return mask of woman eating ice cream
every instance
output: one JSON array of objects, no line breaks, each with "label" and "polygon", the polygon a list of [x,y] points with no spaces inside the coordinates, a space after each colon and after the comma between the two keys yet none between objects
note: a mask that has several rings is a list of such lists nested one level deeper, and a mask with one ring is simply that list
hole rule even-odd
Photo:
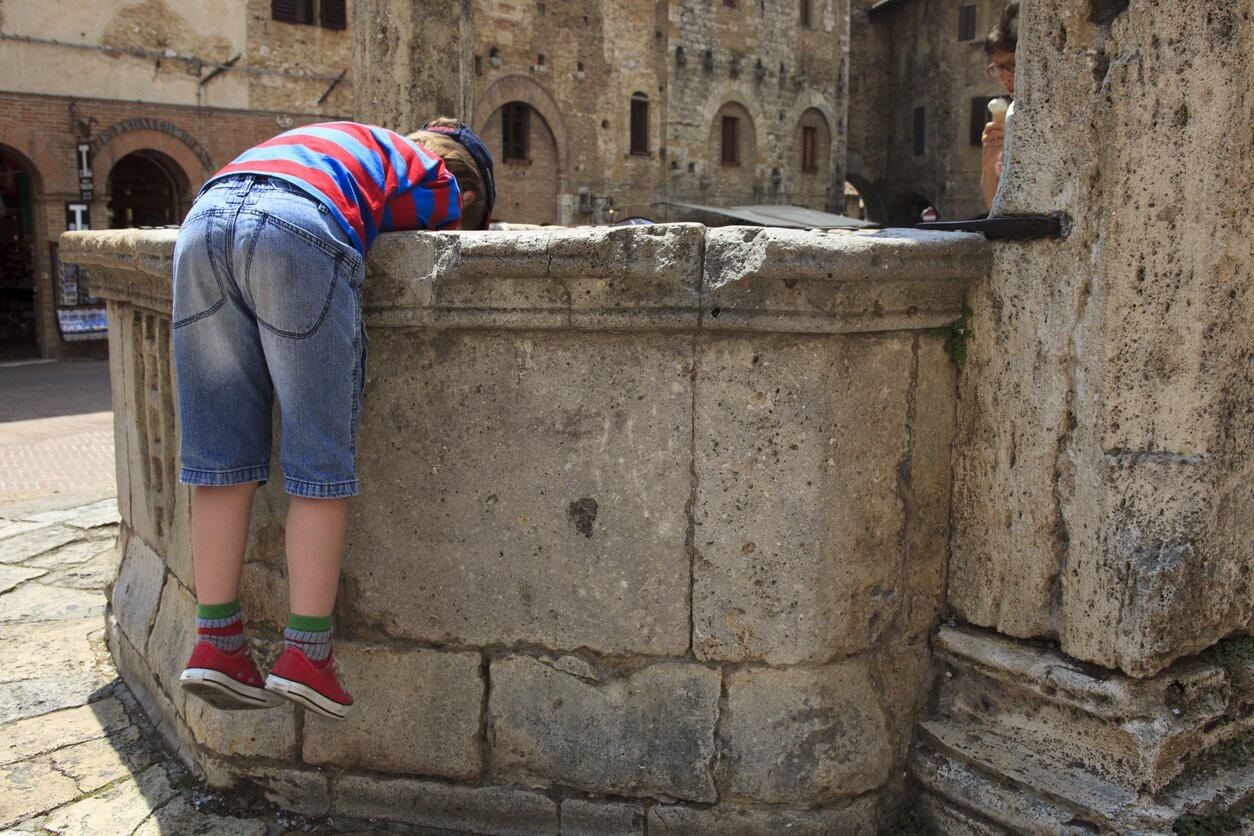
[{"label": "woman eating ice cream", "polygon": [[[1005,7],[999,20],[985,39],[985,50],[990,62],[987,68],[989,74],[1000,82],[1010,96],[1015,94],[1018,0],[1014,0]],[[1014,117],[1014,103],[1005,99],[995,99],[988,104],[991,120],[985,126],[982,137],[983,151],[982,184],[986,205],[991,209],[1000,181],[1002,170],[1002,157],[1007,119]]]}]

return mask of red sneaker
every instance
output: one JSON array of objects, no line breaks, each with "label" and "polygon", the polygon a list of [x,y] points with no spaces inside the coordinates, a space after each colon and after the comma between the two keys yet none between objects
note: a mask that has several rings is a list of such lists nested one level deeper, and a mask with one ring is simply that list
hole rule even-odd
[{"label": "red sneaker", "polygon": [[265,687],[271,691],[329,718],[343,719],[354,702],[352,697],[341,685],[337,677],[334,658],[330,657],[322,666],[310,660],[297,648],[288,645],[283,651],[266,680]]},{"label": "red sneaker", "polygon": [[205,640],[196,644],[186,668],[180,676],[180,685],[184,690],[201,698],[220,709],[231,710],[276,707],[281,703],[274,695],[266,690],[260,674],[244,646],[231,653],[224,652]]}]

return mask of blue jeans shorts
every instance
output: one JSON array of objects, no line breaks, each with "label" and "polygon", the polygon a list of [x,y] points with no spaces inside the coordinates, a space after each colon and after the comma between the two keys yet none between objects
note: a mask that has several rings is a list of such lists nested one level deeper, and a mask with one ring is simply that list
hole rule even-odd
[{"label": "blue jeans shorts", "polygon": [[260,175],[239,175],[212,183],[196,201],[180,229],[175,247],[172,332],[181,434],[181,482],[194,485],[219,486],[268,481],[275,396],[280,406],[280,461],[287,493],[302,497],[339,499],[358,492],[355,458],[365,366],[365,334],[362,322],[360,289],[365,275],[363,260],[333,216],[317,200],[285,181]]}]

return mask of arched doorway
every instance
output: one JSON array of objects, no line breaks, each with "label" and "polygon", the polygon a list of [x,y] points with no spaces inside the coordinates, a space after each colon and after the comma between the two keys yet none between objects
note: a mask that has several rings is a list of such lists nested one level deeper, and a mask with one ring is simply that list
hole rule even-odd
[{"label": "arched doorway", "polygon": [[843,197],[831,195],[831,132],[827,119],[818,108],[809,108],[801,114],[795,129],[793,156],[793,181],[795,186],[791,204],[824,211],[834,208],[840,212],[843,206]]},{"label": "arched doorway", "polygon": [[129,153],[116,162],[109,174],[108,181],[109,194],[108,217],[110,228],[175,225],[182,219],[184,195],[187,191],[187,179],[176,163],[164,154],[150,150],[140,150]]},{"label": "arched doorway", "polygon": [[498,161],[496,168],[498,201],[493,214],[496,219],[507,222],[541,224],[558,223],[559,166],[557,143],[548,123],[538,110],[524,101],[509,101],[490,114],[482,137]]},{"label": "arched doorway", "polygon": [[892,202],[889,212],[889,225],[896,227],[908,227],[922,222],[924,211],[933,208],[932,202],[926,197],[916,193],[907,193],[896,197]]},{"label": "arched doorway", "polygon": [[36,275],[35,262],[34,175],[24,159],[7,147],[0,145],[0,358],[32,354],[37,351],[37,321],[35,299]]}]

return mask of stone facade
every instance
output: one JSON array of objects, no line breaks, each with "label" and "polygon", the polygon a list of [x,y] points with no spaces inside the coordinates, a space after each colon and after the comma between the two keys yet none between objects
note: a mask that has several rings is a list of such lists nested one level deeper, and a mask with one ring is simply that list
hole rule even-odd
[{"label": "stone facade", "polygon": [[[859,190],[872,220],[894,225],[917,224],[921,207],[933,206],[944,220],[975,218],[987,212],[981,188],[982,149],[972,128],[975,101],[1006,95],[996,80],[986,76],[987,59],[982,40],[1000,14],[1006,0],[852,0],[851,29],[848,157],[846,178]],[[961,9],[974,9],[974,38],[963,40],[959,24]],[[921,154],[915,144],[915,110],[923,108]]]},{"label": "stone facade", "polygon": [[[23,213],[23,268],[16,270],[4,251],[6,282],[22,294],[21,327],[10,327],[4,304],[11,292],[0,298],[0,348],[36,349],[47,357],[101,352],[103,342],[65,342],[57,325],[58,290],[52,246],[67,227],[67,203],[87,203],[91,228],[103,229],[127,223],[113,208],[116,164],[132,153],[155,162],[169,183],[170,200],[164,222],[177,223],[206,177],[241,151],[296,124],[345,115],[352,111],[351,41],[346,31],[272,21],[270,0],[171,4],[164,1],[79,3],[58,0],[8,0],[0,14],[0,79],[0,152],[8,168],[20,168],[28,184],[28,207]],[[89,144],[95,196],[85,202],[80,196],[76,145]]]},{"label": "stone facade", "polygon": [[[575,0],[571,2],[510,3],[482,0],[443,3],[430,30],[385,3],[369,0],[354,5],[361,50],[358,70],[388,81],[381,87],[370,84],[365,113],[390,127],[407,128],[436,110],[451,108],[485,134],[497,158],[502,197],[496,214],[505,221],[572,224],[603,223],[633,215],[663,218],[670,212],[658,200],[721,205],[790,202],[818,209],[842,207],[848,39],[848,0],[812,0],[809,23],[802,21],[799,3],[734,0]],[[502,134],[502,108],[521,103],[529,118],[524,153],[506,154]],[[722,161],[722,116],[738,117],[738,153],[734,164]],[[632,149],[632,98],[647,103],[643,142]],[[804,166],[801,153],[804,128],[814,128],[815,164]],[[460,56],[471,49],[472,69],[462,75],[444,55]],[[470,89],[468,105],[446,91]]]},{"label": "stone facade", "polygon": [[[190,641],[192,602],[186,487],[172,482],[178,431],[169,364],[170,269],[175,231],[67,233],[64,255],[86,265],[109,304],[112,374],[117,410],[123,561],[112,595],[111,644],[120,668],[174,746],[217,786],[250,780],[291,808],[492,832],[678,832],[873,832],[901,800],[901,774],[932,674],[926,639],[942,607],[955,370],[940,344],[971,280],[988,268],[979,238],[930,234],[832,234],[673,225],[491,234],[411,233],[382,236],[371,254],[365,300],[372,337],[370,379],[359,448],[365,495],[355,504],[338,610],[340,663],[360,702],[356,715],[337,725],[291,711],[219,712],[183,695],[175,681]],[[284,496],[277,481],[261,488],[247,560],[244,594],[256,651],[268,659],[286,606],[282,564]],[[382,687],[385,671],[411,684],[403,689]]]}]

